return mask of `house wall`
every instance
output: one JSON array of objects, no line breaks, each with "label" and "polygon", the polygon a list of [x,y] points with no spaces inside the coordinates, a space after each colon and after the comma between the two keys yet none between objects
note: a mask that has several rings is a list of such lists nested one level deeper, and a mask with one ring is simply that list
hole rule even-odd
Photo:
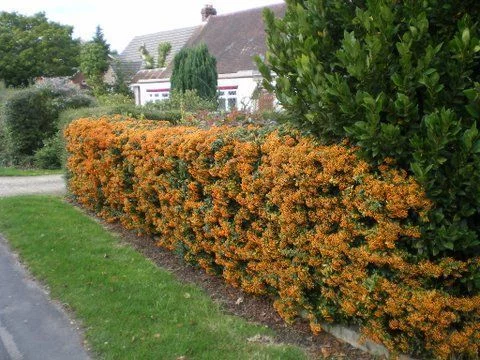
[{"label": "house wall", "polygon": [[170,81],[153,81],[149,82],[134,84],[130,87],[138,86],[139,90],[138,89],[139,98],[136,97],[136,105],[144,105],[148,102],[160,101],[165,99],[164,94],[168,94],[171,86]]},{"label": "house wall", "polygon": [[[222,88],[228,88],[231,90],[236,90],[237,108],[250,108],[254,105],[251,99],[253,93],[261,79],[260,75],[251,71],[242,72],[231,74],[220,74],[218,80],[218,86],[221,91],[229,91]],[[144,105],[148,102],[155,101],[160,101],[168,98],[167,95],[171,85],[169,79],[162,80],[142,80],[137,83],[131,85],[132,90],[135,90],[135,99],[137,105]]]}]

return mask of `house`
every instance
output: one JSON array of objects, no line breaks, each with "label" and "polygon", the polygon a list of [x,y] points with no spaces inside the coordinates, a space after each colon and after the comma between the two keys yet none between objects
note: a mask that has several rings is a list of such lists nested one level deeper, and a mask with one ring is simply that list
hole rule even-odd
[{"label": "house", "polygon": [[[220,102],[220,108],[227,111],[236,107],[250,107],[253,94],[258,87],[262,78],[252,58],[257,55],[264,56],[266,52],[266,37],[263,19],[263,8],[257,8],[218,16],[211,5],[207,5],[202,11],[203,24],[197,27],[175,30],[137,37],[133,39],[121,56],[129,61],[133,70],[138,69],[142,62],[138,48],[144,43],[150,54],[156,55],[158,44],[162,42],[169,42],[173,45],[171,54],[167,60],[167,67],[154,69],[139,69],[131,80],[130,86],[134,93],[136,104],[144,105],[148,102],[165,100],[169,97],[171,84],[170,79],[173,68],[171,61],[176,53],[183,47],[191,47],[202,43],[206,44],[210,53],[217,59],[218,85],[218,91]],[[282,3],[268,7],[279,17],[284,16],[286,5]]]}]

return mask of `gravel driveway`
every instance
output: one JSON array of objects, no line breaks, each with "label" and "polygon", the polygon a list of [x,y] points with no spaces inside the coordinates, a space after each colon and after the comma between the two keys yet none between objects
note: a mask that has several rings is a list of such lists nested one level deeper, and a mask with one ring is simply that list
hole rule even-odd
[{"label": "gravel driveway", "polygon": [[54,194],[61,195],[65,194],[66,190],[65,179],[64,181],[63,175],[47,175],[43,176],[33,176],[11,177],[0,177],[0,197],[20,195],[43,194]]}]

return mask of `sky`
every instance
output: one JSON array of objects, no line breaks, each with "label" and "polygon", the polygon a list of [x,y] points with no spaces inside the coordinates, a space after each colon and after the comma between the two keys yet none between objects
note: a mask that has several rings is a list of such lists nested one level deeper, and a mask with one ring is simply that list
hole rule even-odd
[{"label": "sky", "polygon": [[136,36],[172,29],[197,25],[201,23],[201,9],[207,4],[213,5],[216,9],[218,15],[282,2],[282,0],[164,0],[122,1],[86,0],[0,0],[0,11],[15,12],[25,15],[32,15],[39,12],[44,12],[49,20],[74,27],[74,37],[87,41],[91,39],[95,32],[96,26],[100,25],[104,32],[105,37],[111,46],[111,50],[117,50],[120,54],[132,38]]}]

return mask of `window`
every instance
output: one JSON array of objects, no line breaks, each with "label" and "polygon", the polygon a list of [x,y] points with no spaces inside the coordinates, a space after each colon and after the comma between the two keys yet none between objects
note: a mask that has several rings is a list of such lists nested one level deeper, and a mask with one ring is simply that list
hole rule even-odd
[{"label": "window", "polygon": [[222,111],[230,111],[237,107],[237,93],[236,86],[227,86],[223,88],[220,88],[218,92],[219,102],[219,110]]},{"label": "window", "polygon": [[170,89],[166,88],[161,88],[163,89],[148,89],[146,90],[147,94],[147,98],[146,101],[149,102],[160,102],[169,99],[170,95]]},{"label": "window", "polygon": [[219,98],[219,110],[224,111],[225,111],[226,103],[226,99],[224,98]]},{"label": "window", "polygon": [[235,98],[228,98],[228,110],[231,110],[237,107],[237,99]]}]

